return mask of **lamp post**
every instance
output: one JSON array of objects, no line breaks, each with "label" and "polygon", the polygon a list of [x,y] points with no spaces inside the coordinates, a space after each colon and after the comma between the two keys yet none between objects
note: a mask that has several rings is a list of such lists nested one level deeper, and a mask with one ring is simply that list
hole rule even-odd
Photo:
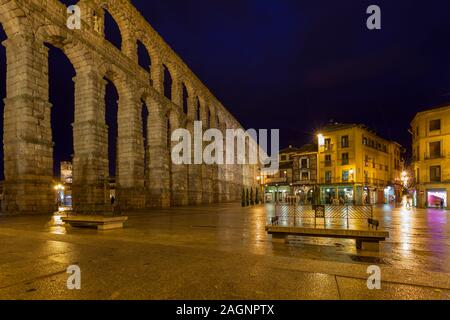
[{"label": "lamp post", "polygon": [[62,201],[63,195],[63,191],[64,193],[65,188],[62,184],[58,184],[54,186],[54,189],[56,193],[56,200],[58,208],[59,211],[59,206]]}]

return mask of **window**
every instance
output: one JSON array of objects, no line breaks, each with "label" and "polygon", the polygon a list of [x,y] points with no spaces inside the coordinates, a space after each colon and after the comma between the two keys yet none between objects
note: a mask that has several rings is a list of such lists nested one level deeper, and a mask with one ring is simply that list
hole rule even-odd
[{"label": "window", "polygon": [[386,173],[389,169],[387,165],[386,164],[385,168]]},{"label": "window", "polygon": [[363,145],[367,145],[366,146],[368,145],[368,141],[367,137],[363,137]]},{"label": "window", "polygon": [[441,180],[441,166],[431,166],[430,169],[430,181],[433,182],[440,182]]},{"label": "window", "polygon": [[326,139],[325,140],[325,144],[324,142],[325,148],[325,150],[329,151],[330,149],[331,151],[331,140],[332,139],[328,138]]},{"label": "window", "polygon": [[367,155],[365,155],[365,166],[368,167],[369,165],[369,156]]},{"label": "window", "polygon": [[330,167],[332,164],[331,155],[325,155],[325,165],[326,167]]},{"label": "window", "polygon": [[281,157],[281,161],[286,161],[287,159],[286,155],[282,155]]},{"label": "window", "polygon": [[364,171],[364,181],[366,184],[369,183],[369,173],[366,171]]},{"label": "window", "polygon": [[341,139],[341,147],[344,148],[348,148],[349,146],[349,139],[348,135],[346,136],[342,136]]},{"label": "window", "polygon": [[332,180],[332,172],[330,171],[326,171],[325,174],[325,182],[330,183]]},{"label": "window", "polygon": [[349,163],[349,154],[347,153],[343,153],[342,156],[342,165],[348,165]]},{"label": "window", "polygon": [[309,167],[309,159],[307,158],[301,158],[300,163],[301,169],[308,169]]},{"label": "window", "polygon": [[419,132],[420,134],[419,128],[417,125],[416,130],[416,137],[419,137]]},{"label": "window", "polygon": [[435,142],[433,142],[429,143],[429,148],[430,154],[429,154],[431,159],[435,159],[441,157],[441,142],[439,141]]},{"label": "window", "polygon": [[301,173],[301,179],[302,181],[309,180],[310,180],[310,173],[307,171],[305,171]]},{"label": "window", "polygon": [[346,171],[342,171],[342,181],[344,182],[348,182],[349,180],[349,171],[345,170]]},{"label": "window", "polygon": [[421,169],[417,168],[416,173],[416,178],[415,176],[416,182],[416,183],[420,183],[420,177],[419,179],[420,175],[420,170]]},{"label": "window", "polygon": [[437,120],[431,120],[429,123],[429,131],[432,131],[441,130],[441,120],[439,119],[435,119]]}]

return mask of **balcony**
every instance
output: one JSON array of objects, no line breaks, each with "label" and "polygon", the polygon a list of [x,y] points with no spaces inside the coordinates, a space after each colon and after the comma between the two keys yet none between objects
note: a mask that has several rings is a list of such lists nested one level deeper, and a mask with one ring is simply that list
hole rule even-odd
[{"label": "balcony", "polygon": [[321,178],[318,183],[325,184],[347,184],[345,183],[351,184],[355,183],[367,186],[371,186],[384,187],[390,184],[390,182],[382,179],[366,178],[362,183],[361,181],[350,178],[347,180],[342,179],[342,177],[332,177],[331,179]]},{"label": "balcony", "polygon": [[266,178],[265,181],[266,184],[281,184],[289,182],[287,181],[287,177],[274,177],[270,178]]},{"label": "balcony", "polygon": [[426,153],[424,156],[424,160],[426,160],[441,159],[445,158],[445,154],[442,152],[438,153]]},{"label": "balcony", "polygon": [[440,176],[433,176],[435,177],[430,177],[430,182],[433,183],[438,183],[442,182],[442,177]]},{"label": "balcony", "polygon": [[325,144],[323,147],[323,151],[326,152],[332,152],[334,149],[334,144]]},{"label": "balcony", "polygon": [[381,186],[385,186],[389,184],[389,182],[385,180],[373,178],[365,178],[364,180],[364,184],[366,185]]}]

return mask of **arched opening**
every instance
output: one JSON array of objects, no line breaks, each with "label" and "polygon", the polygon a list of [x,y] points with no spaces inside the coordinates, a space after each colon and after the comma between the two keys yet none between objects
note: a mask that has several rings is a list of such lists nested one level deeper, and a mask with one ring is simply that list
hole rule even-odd
[{"label": "arched opening", "polygon": [[107,10],[104,10],[104,31],[105,39],[107,40],[120,50],[121,50],[122,44],[122,38],[120,29],[118,25],[114,19],[111,15]]},{"label": "arched opening", "polygon": [[164,93],[165,97],[171,100],[172,98],[172,77],[168,68],[164,65],[163,64],[164,74]]},{"label": "arched opening", "polygon": [[198,98],[196,100],[195,115],[195,119],[198,121],[202,120],[201,119],[201,115],[200,102]]},{"label": "arched opening", "polygon": [[183,112],[186,114],[188,114],[188,97],[189,97],[187,89],[184,83],[183,83],[182,87],[183,93]]},{"label": "arched opening", "polygon": [[74,153],[73,130],[72,125],[74,122],[74,90],[75,92],[73,78],[76,74],[73,66],[70,61],[62,50],[50,44],[44,43],[48,49],[48,72],[49,94],[49,101],[52,105],[51,112],[51,123],[53,147],[53,173],[55,184],[65,186],[56,191],[56,201],[59,206],[72,206],[72,196],[71,192],[72,178],[72,162]]},{"label": "arched opening", "polygon": [[212,126],[211,122],[212,122],[211,116],[211,112],[209,108],[208,107],[207,118],[207,128],[211,128]]},{"label": "arched opening", "polygon": [[114,84],[107,78],[103,78],[107,82],[105,90],[105,122],[108,127],[108,149],[109,171],[109,175],[111,180],[115,180],[117,175],[117,157],[118,149],[117,151],[118,137],[118,103],[119,97],[118,92]]},{"label": "arched opening", "polygon": [[[149,148],[148,129],[149,111],[148,107],[143,99],[141,100],[142,106],[141,114],[142,124],[143,145],[144,151],[144,177],[147,178],[149,173],[148,171],[149,165]],[[147,179],[143,180],[147,182]]]},{"label": "arched opening", "polygon": [[[3,129],[4,121],[3,117],[4,113],[4,98],[6,98],[6,68],[7,64],[6,59],[6,49],[1,43],[7,39],[6,35],[1,24],[0,23],[0,181],[3,181],[5,179],[4,170],[4,159],[3,136]],[[0,190],[0,193],[2,193],[2,190]]]},{"label": "arched opening", "polygon": [[171,140],[172,128],[170,120],[170,117],[166,116],[167,126],[167,142],[166,140],[167,147],[167,161],[168,165],[169,181],[169,188],[171,203],[172,201],[172,191],[173,187],[172,170],[171,152]]},{"label": "arched opening", "polygon": [[151,64],[151,59],[147,49],[146,48],[142,42],[138,40],[137,42],[138,60],[138,64],[143,68],[149,72],[150,72]]}]

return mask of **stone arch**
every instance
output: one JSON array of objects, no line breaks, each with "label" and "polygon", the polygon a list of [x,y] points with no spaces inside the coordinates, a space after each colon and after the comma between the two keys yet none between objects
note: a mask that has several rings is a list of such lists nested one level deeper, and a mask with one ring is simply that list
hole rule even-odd
[{"label": "stone arch", "polygon": [[107,8],[103,8],[103,26],[104,28],[103,33],[105,40],[106,40],[112,44],[117,48],[122,51],[123,45],[123,39],[122,32],[116,20],[115,20],[113,16]]},{"label": "stone arch", "polygon": [[140,147],[139,156],[139,160],[141,161],[143,168],[142,170],[144,178],[144,186],[147,187],[149,182],[149,165],[151,148],[150,148],[151,110],[151,100],[148,92],[145,88],[141,88],[138,92],[137,96],[139,100],[140,109],[139,120],[139,130],[141,134],[140,138],[143,140],[139,142]]},{"label": "stone arch", "polygon": [[184,114],[187,115],[189,114],[189,92],[184,82],[182,82],[182,107],[181,105]]},{"label": "stone arch", "polygon": [[161,60],[160,57],[159,59],[160,55],[158,48],[154,45],[154,41],[145,33],[145,31],[138,29],[135,33],[136,41],[140,41],[146,49],[148,54],[149,54],[151,62],[152,65],[157,62]]},{"label": "stone arch", "polygon": [[195,120],[197,121],[201,121],[201,115],[202,103],[199,97],[196,97],[195,102]]},{"label": "stone arch", "polygon": [[[130,11],[126,7],[127,5],[119,1],[111,0],[80,0],[78,4],[82,7],[86,7],[90,8],[90,15],[89,19],[93,20],[93,15],[96,14],[99,20],[98,23],[99,33],[105,36],[104,31],[104,11],[107,11],[117,25],[121,36],[121,46],[120,50],[131,59],[136,55],[135,49],[136,47],[136,40],[134,34],[133,17],[129,17]],[[90,24],[94,24],[92,20]]]},{"label": "stone arch", "polygon": [[57,48],[61,49],[68,58],[74,67],[77,74],[79,70],[87,68],[92,70],[95,66],[93,56],[85,45],[77,40],[64,28],[53,25],[46,25],[38,28],[35,34],[35,38],[38,43],[47,43]]},{"label": "stone arch", "polygon": [[21,8],[21,7],[17,0],[0,0],[0,23],[9,39],[17,34],[25,35],[30,33],[33,29],[29,20],[26,15]]},{"label": "stone arch", "polygon": [[174,80],[173,73],[171,73],[169,67],[165,64],[162,65],[163,69],[163,93],[166,98],[170,100],[172,100],[173,92],[173,84]]},{"label": "stone arch", "polygon": [[140,40],[137,40],[137,64],[148,72],[150,73],[151,71],[152,60],[147,48],[146,47]]},{"label": "stone arch", "polygon": [[[188,204],[188,169],[186,164],[174,164],[169,158],[170,178],[171,202],[171,206],[183,206]],[[169,156],[170,158],[171,149],[179,142],[171,142],[171,136],[173,131],[179,128],[185,128],[186,124],[186,117],[177,109],[173,108],[167,113],[169,126],[168,134],[170,141],[169,146]]]}]

